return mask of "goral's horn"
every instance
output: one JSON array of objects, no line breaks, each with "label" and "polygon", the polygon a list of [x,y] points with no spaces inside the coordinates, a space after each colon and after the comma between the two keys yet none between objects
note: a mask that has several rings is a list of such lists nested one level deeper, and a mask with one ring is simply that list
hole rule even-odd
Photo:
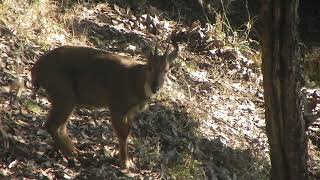
[{"label": "goral's horn", "polygon": [[169,46],[170,48],[169,44],[170,46],[169,42],[168,44],[165,51],[164,56],[167,57],[169,53]]},{"label": "goral's horn", "polygon": [[158,43],[157,41],[155,47],[154,51],[154,55],[157,56],[158,56]]}]

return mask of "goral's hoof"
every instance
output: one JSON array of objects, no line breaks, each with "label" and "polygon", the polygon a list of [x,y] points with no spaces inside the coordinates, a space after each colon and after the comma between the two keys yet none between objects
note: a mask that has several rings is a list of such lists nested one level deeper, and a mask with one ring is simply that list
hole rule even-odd
[{"label": "goral's hoof", "polygon": [[77,155],[79,151],[74,145],[71,141],[55,141],[55,145],[57,149],[59,149],[62,154],[66,156],[75,156]]}]

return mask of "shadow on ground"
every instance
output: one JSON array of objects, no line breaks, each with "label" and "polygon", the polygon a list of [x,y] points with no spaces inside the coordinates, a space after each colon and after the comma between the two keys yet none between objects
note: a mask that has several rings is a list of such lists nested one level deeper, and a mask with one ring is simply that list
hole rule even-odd
[{"label": "shadow on ground", "polygon": [[[263,160],[255,158],[249,150],[241,150],[230,147],[219,138],[213,139],[209,137],[203,137],[197,130],[200,120],[186,112],[183,106],[168,107],[158,103],[151,103],[150,109],[138,116],[134,126],[129,148],[130,155],[138,168],[134,177],[168,178],[174,176],[180,178],[210,178],[227,179],[231,177],[237,177],[241,179],[262,179],[261,174],[266,174],[267,169]],[[116,179],[120,177],[129,178],[128,174],[122,171],[118,165],[117,139],[113,134],[112,128],[109,122],[109,112],[104,110],[91,110],[78,108],[74,111],[74,115],[69,122],[69,131],[80,152],[76,157],[68,158],[64,157],[53,148],[51,137],[42,129],[45,118],[44,114],[36,116],[31,114],[22,116],[20,112],[13,111],[12,117],[15,117],[15,122],[5,121],[7,131],[12,136],[10,149],[7,153],[1,152],[1,164],[11,168],[16,174],[2,177],[8,179],[17,177],[36,178],[44,177],[44,172],[52,174],[58,178],[65,178],[76,173],[76,178],[87,179],[100,179],[107,178]],[[22,106],[29,100],[21,99]],[[6,114],[3,118],[10,118]]]},{"label": "shadow on ground", "polygon": [[156,14],[161,16],[166,15],[165,17],[170,17],[170,19],[183,24],[190,26],[195,21],[199,21],[203,24],[208,22],[215,23],[217,14],[225,14],[228,19],[232,28],[238,29],[246,24],[250,20],[254,20],[258,14],[260,5],[258,1],[252,0],[222,1],[218,0],[207,1],[191,0],[164,0],[160,1],[156,0],[142,0],[138,1],[134,0],[94,0],[84,1],[72,0],[68,1],[68,5],[64,5],[65,10],[73,6],[78,3],[84,4],[93,3],[107,3],[113,6],[115,5],[122,8],[126,9],[130,9],[135,16],[139,17],[143,14],[149,14],[153,15]]}]

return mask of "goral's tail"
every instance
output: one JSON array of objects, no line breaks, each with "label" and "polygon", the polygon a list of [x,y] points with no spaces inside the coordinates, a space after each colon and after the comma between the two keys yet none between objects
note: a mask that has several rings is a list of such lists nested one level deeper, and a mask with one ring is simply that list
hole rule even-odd
[{"label": "goral's tail", "polygon": [[37,69],[38,64],[36,63],[35,63],[31,70],[31,82],[33,86],[33,91],[31,97],[31,98],[35,100],[36,99],[36,95],[40,87],[40,86],[37,74],[37,71],[38,67]]}]

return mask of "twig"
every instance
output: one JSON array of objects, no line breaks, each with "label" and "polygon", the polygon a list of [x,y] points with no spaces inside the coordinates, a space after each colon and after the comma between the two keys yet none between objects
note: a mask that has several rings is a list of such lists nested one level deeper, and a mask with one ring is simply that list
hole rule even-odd
[{"label": "twig", "polygon": [[191,94],[190,87],[191,86],[187,83],[184,72],[183,75],[183,81],[186,85],[188,90],[189,100],[190,102],[192,98]]}]

